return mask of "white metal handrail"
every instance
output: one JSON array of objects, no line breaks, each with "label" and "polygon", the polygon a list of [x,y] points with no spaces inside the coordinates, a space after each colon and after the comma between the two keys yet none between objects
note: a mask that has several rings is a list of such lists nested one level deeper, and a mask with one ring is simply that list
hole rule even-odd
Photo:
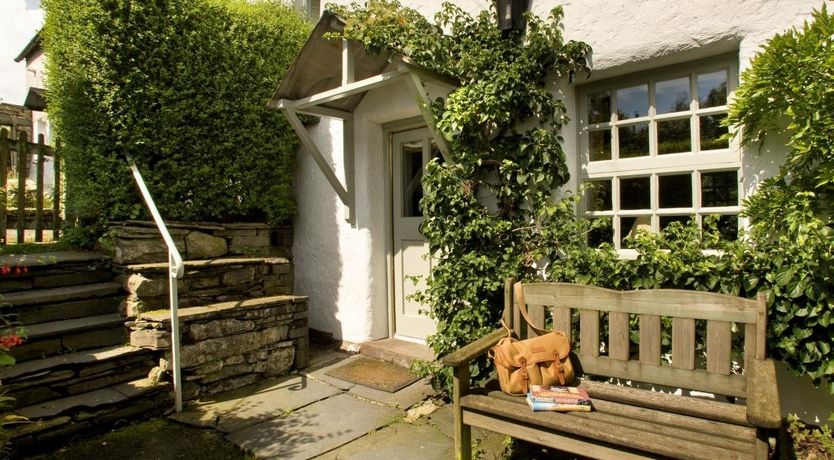
[{"label": "white metal handrail", "polygon": [[135,163],[129,155],[127,155],[128,163],[145,202],[164,240],[168,250],[169,274],[169,296],[171,320],[172,364],[173,380],[175,396],[175,409],[178,413],[182,411],[181,372],[180,363],[180,339],[179,330],[177,280],[184,275],[184,265],[183,260],[173,240]]}]

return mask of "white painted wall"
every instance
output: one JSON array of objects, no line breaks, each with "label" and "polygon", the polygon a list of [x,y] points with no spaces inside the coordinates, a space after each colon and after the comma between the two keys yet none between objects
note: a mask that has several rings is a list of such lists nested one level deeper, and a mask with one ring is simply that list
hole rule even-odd
[{"label": "white painted wall", "polygon": [[[306,154],[300,153],[296,179],[300,212],[295,224],[296,292],[310,296],[310,327],[331,332],[340,339],[354,343],[387,336],[387,310],[385,260],[386,251],[384,185],[385,164],[381,123],[417,115],[417,108],[404,88],[389,87],[371,92],[357,110],[355,127],[357,207],[356,225],[352,226],[344,222],[340,205],[321,174]],[[544,17],[555,4],[563,3],[565,11],[564,29],[566,38],[587,41],[593,48],[592,64],[595,80],[730,52],[738,52],[740,72],[746,69],[753,54],[771,36],[792,26],[800,26],[814,8],[821,5],[820,0],[705,0],[682,2],[663,0],[532,0],[532,12]],[[780,371],[780,387],[804,389],[783,399],[783,410],[798,413],[807,421],[824,421],[834,410],[834,398],[808,390],[808,379],[798,379]],[[760,180],[775,173],[784,155],[784,140],[771,139],[761,154],[754,147],[743,150],[742,189],[749,195]],[[341,130],[332,122],[324,120],[313,131],[324,153],[335,163],[341,163]],[[560,91],[573,118],[576,112],[575,87],[566,82],[553,82],[554,91]],[[401,0],[430,18],[440,9],[440,1]],[[576,152],[578,148],[576,124],[570,123],[563,131],[565,152]],[[487,8],[490,2],[485,0],[459,0],[454,3],[471,13]],[[572,178],[567,188],[576,189],[577,162],[568,158]],[[333,0],[338,4],[348,4],[353,0]]]}]

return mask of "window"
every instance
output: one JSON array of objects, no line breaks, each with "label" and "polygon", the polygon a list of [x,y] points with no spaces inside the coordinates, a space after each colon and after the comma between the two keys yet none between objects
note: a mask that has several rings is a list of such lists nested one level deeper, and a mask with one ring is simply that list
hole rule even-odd
[{"label": "window", "polygon": [[619,250],[628,250],[622,239],[641,230],[660,231],[674,221],[685,222],[694,219],[700,226],[708,215],[718,215],[719,230],[725,238],[734,239],[738,233],[740,152],[737,139],[727,140],[728,129],[721,124],[727,113],[727,101],[735,88],[737,79],[736,56],[723,57],[584,85],[578,91],[580,142],[579,166],[581,181],[592,186],[581,211],[586,217],[608,219],[611,223],[609,229],[589,235],[589,244],[611,243]]}]

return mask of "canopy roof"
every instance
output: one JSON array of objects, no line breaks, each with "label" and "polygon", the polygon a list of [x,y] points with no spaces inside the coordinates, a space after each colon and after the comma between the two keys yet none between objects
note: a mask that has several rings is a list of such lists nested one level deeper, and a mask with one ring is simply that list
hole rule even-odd
[{"label": "canopy roof", "polygon": [[47,103],[45,95],[46,91],[42,88],[30,87],[25,100],[24,105],[28,109],[36,111],[46,111],[47,107]]},{"label": "canopy roof", "polygon": [[[271,105],[282,99],[297,100],[340,87],[343,83],[342,71],[343,46],[342,41],[324,38],[325,34],[333,32],[338,33],[342,32],[345,24],[343,20],[332,12],[325,10],[320,19],[271,100]],[[381,74],[390,63],[389,56],[384,54],[374,55],[368,54],[363,47],[351,42],[349,48],[353,64],[354,80],[361,80]],[[349,96],[320,104],[320,106],[345,112],[352,112],[361,101],[365,92]]]}]

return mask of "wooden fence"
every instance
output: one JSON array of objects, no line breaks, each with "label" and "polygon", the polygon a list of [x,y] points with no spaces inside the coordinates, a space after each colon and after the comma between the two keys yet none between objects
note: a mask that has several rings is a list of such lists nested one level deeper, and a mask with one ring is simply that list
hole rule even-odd
[{"label": "wooden fence", "polygon": [[[8,220],[15,219],[16,236],[15,243],[24,243],[27,230],[34,230],[34,242],[42,242],[44,238],[45,222],[51,221],[52,240],[57,240],[60,234],[61,225],[60,208],[61,203],[60,142],[54,148],[45,144],[43,134],[39,135],[36,143],[30,142],[26,133],[20,132],[17,140],[12,139],[7,129],[0,129],[0,188],[4,193],[0,194],[0,245],[10,244]],[[52,157],[54,184],[52,194],[52,208],[44,210],[44,168],[45,158]],[[35,197],[34,208],[26,206],[26,181],[29,175],[29,163],[35,164]],[[11,184],[6,184],[10,172],[16,172],[17,186],[16,199],[12,206],[7,203],[7,198]]]}]

